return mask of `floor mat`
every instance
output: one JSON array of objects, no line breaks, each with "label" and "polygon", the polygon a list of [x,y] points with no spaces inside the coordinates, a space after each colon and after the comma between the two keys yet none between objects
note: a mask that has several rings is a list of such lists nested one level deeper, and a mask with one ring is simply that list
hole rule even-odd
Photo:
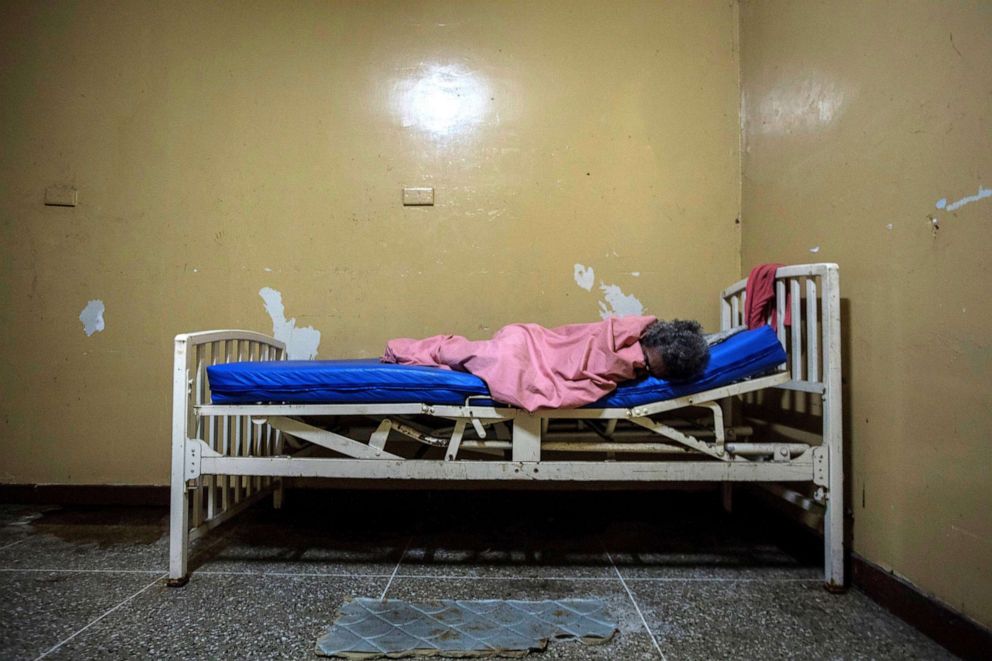
[{"label": "floor mat", "polygon": [[358,659],[423,655],[460,656],[519,655],[545,648],[549,639],[576,639],[586,644],[599,644],[609,641],[617,630],[617,622],[606,613],[605,604],[599,599],[572,599],[537,601],[491,600],[444,600],[434,603],[427,603],[359,598],[347,603],[340,609],[338,617],[317,644],[318,655]]}]

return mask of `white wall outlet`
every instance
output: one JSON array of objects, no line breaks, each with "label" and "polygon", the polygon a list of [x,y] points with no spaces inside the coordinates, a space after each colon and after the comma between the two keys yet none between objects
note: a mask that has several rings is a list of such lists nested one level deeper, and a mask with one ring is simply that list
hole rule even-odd
[{"label": "white wall outlet", "polygon": [[434,187],[408,187],[403,189],[403,206],[434,206]]}]

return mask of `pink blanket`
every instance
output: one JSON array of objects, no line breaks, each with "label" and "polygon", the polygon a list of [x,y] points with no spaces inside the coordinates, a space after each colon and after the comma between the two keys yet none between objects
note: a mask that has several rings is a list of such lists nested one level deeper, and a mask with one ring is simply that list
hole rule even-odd
[{"label": "pink blanket", "polygon": [[632,316],[621,318],[609,318],[600,322],[568,325],[550,329],[534,324],[511,324],[497,331],[490,340],[474,341],[455,335],[439,335],[420,340],[404,338],[389,340],[382,362],[432,366],[469,372],[484,379],[495,400],[517,406],[531,412],[543,408],[573,408],[594,402],[614,390],[617,383],[634,378],[636,369],[644,367],[644,356],[639,340],[641,332],[656,319],[649,316]]}]

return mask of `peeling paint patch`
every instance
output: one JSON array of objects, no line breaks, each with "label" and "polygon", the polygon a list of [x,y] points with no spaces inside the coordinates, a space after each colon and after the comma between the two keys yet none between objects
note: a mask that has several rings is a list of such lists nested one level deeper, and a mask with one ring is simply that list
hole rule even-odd
[{"label": "peeling paint patch", "polygon": [[273,334],[275,338],[285,343],[288,359],[309,360],[316,357],[321,335],[319,331],[310,326],[296,328],[296,318],[286,319],[281,292],[265,286],[258,292],[264,302],[266,310],[273,322]]},{"label": "peeling paint patch", "polygon": [[105,321],[103,316],[105,311],[105,306],[102,300],[95,299],[89,301],[80,314],[79,318],[84,327],[84,331],[87,336],[91,336],[97,332],[102,332],[105,328]]},{"label": "peeling paint patch", "polygon": [[886,225],[886,229],[891,231],[894,227],[894,223],[890,223]]},{"label": "peeling paint patch", "polygon": [[979,201],[986,198],[992,197],[992,189],[985,188],[980,185],[977,194],[964,197],[952,203],[948,203],[947,198],[942,198],[936,202],[936,208],[952,212],[968,204]]},{"label": "peeling paint patch", "polygon": [[587,267],[581,264],[576,263],[574,266],[574,278],[579,287],[583,288],[587,291],[591,291],[593,285],[595,281],[595,275],[594,270],[591,266]]},{"label": "peeling paint patch", "polygon": [[816,246],[809,248],[809,252],[814,254],[819,252],[820,251],[820,247],[821,246],[817,245]]},{"label": "peeling paint patch", "polygon": [[643,304],[633,295],[624,294],[618,285],[611,285],[601,282],[600,289],[604,295],[605,301],[599,301],[600,317],[604,319],[611,317],[622,317],[634,315],[642,315],[644,312]]},{"label": "peeling paint patch", "polygon": [[633,271],[635,272],[630,272],[630,275],[634,277],[638,277],[641,275],[639,271]]}]

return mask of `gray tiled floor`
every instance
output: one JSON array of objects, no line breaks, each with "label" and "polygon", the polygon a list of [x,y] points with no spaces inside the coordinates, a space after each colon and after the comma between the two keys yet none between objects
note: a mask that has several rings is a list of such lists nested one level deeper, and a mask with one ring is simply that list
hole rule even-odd
[{"label": "gray tiled floor", "polygon": [[535,659],[740,659],[815,658],[862,659],[951,658],[950,654],[855,590],[836,596],[821,589],[819,561],[803,544],[787,552],[778,544],[783,538],[740,516],[726,517],[709,494],[606,494],[516,493],[496,496],[453,493],[374,494],[358,492],[342,503],[342,495],[291,494],[285,509],[277,512],[261,505],[211,533],[194,547],[192,581],[182,589],[168,589],[161,580],[167,566],[167,513],[164,508],[0,507],[0,658],[277,658],[316,659],[312,648],[343,602],[357,596],[430,600],[442,598],[489,599],[602,598],[619,623],[619,633],[609,644],[588,647],[574,641],[551,642]]}]

